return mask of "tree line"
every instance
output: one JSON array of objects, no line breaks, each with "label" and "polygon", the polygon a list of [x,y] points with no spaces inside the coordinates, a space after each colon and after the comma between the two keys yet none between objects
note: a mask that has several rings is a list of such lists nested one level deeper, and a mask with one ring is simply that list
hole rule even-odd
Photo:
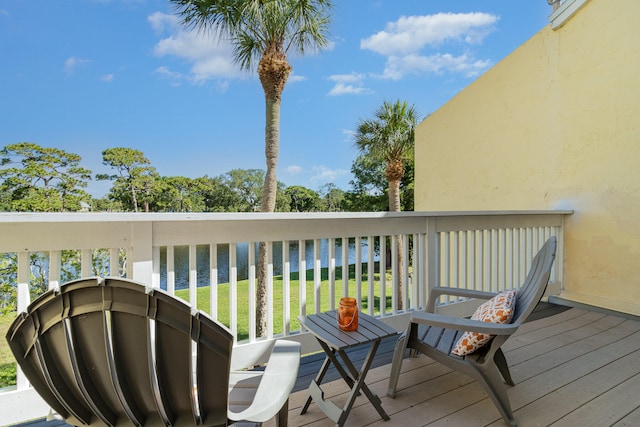
[{"label": "tree line", "polygon": [[[162,176],[140,150],[123,147],[109,148],[102,151],[103,164],[109,167],[111,173],[94,174],[81,164],[81,156],[56,148],[44,147],[28,141],[7,145],[0,150],[0,212],[74,212],[87,210],[121,212],[254,212],[260,210],[265,171],[258,169],[235,169],[215,177],[206,177]],[[291,212],[383,211],[388,209],[386,165],[367,152],[363,152],[354,160],[351,170],[354,176],[348,190],[343,190],[330,182],[315,190],[299,185],[287,186],[278,181],[276,199],[276,212]],[[405,175],[400,182],[402,210],[413,210],[413,162],[407,162]],[[112,182],[106,196],[94,198],[85,190],[92,179]]]}]

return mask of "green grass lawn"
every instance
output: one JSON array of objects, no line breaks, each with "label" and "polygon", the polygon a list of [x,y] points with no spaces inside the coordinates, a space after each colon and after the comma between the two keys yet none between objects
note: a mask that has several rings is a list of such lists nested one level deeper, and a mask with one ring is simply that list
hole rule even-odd
[{"label": "green grass lawn", "polygon": [[[8,328],[16,315],[0,315],[0,388],[15,385],[15,377],[16,365],[5,338]],[[237,289],[238,325],[238,342],[248,338],[248,280],[238,281]],[[282,276],[274,276],[273,292],[274,296],[274,334],[283,333],[283,283]],[[290,330],[299,330],[299,323],[297,319],[299,311],[299,282],[298,273],[292,273],[290,290],[291,312],[291,319]],[[218,284],[218,320],[229,327],[229,283]],[[307,314],[315,312],[313,270],[308,270],[306,278]],[[321,272],[320,294],[322,298],[321,311],[329,310],[329,302],[327,297],[329,293],[328,268],[323,268]],[[210,287],[199,287],[197,291],[197,308],[206,312],[210,312]],[[363,300],[361,310],[368,310],[367,289],[367,266],[365,262],[362,266],[362,290]],[[335,307],[339,305],[339,300],[342,295],[342,267],[336,267],[336,274]],[[350,265],[349,270],[349,296],[356,296],[355,265]],[[379,313],[379,274],[376,272],[374,279],[376,283],[375,294],[375,313]],[[390,309],[391,305],[391,281],[389,276],[386,282],[386,307]],[[188,301],[189,289],[177,290],[175,295]]]},{"label": "green grass lawn", "polygon": [[[248,280],[238,281],[237,290],[238,342],[248,338],[248,319],[249,315],[248,290]],[[282,276],[274,276],[273,292],[274,298],[274,334],[283,333],[283,308],[284,302]],[[299,280],[298,273],[292,273],[290,281],[290,309],[291,317],[290,330],[299,330],[299,322],[297,318],[300,309],[299,292]],[[229,311],[229,284],[218,284],[218,320],[229,327],[230,322]],[[323,268],[321,272],[321,282],[320,286],[321,302],[320,312],[329,310],[329,296],[328,268]],[[315,299],[313,270],[308,270],[306,280],[307,314],[315,313]],[[197,291],[196,300],[198,309],[206,312],[210,312],[210,287],[199,287]],[[361,310],[368,310],[368,299],[367,266],[363,263],[362,284],[362,290],[363,300]],[[336,267],[336,283],[334,307],[338,307],[340,298],[342,294],[342,267]],[[349,296],[356,296],[355,266],[351,264],[349,274]],[[388,276],[386,283],[386,307],[390,309],[391,305],[391,278]],[[374,297],[375,313],[379,313],[379,303],[380,291],[377,285]],[[177,290],[175,295],[188,301],[189,295],[189,289]],[[375,272],[374,281],[379,284],[379,274]]]},{"label": "green grass lawn", "polygon": [[16,364],[5,338],[9,327],[16,316],[12,314],[10,315],[0,315],[0,388],[9,386],[10,385],[15,385],[16,381]]}]

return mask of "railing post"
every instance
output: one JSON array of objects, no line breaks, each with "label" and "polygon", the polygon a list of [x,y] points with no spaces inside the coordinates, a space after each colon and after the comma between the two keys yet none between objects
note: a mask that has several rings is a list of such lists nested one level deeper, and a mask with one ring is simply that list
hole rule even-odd
[{"label": "railing post", "polygon": [[439,267],[440,260],[439,257],[439,241],[436,229],[436,224],[437,218],[431,217],[427,217],[426,249],[427,283],[427,288],[424,294],[425,296],[424,307],[427,307],[430,290],[439,284],[438,283],[440,274]]},{"label": "railing post", "polygon": [[144,283],[148,286],[152,286],[153,268],[153,223],[149,221],[131,222],[131,259],[129,262],[129,268],[132,275],[132,279],[139,282]]}]

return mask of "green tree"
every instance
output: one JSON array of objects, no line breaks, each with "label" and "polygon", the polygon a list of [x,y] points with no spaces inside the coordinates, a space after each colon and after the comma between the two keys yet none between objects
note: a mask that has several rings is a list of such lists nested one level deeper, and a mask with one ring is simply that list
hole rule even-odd
[{"label": "green tree", "polygon": [[[354,212],[367,211],[389,211],[388,182],[385,176],[385,164],[367,155],[359,154],[352,164],[351,171],[354,177],[350,182],[351,190],[345,194],[345,210]],[[414,211],[414,160],[412,158],[405,163],[405,172],[400,182],[400,205],[402,211]]]},{"label": "green tree", "polygon": [[[394,103],[384,101],[382,105],[376,110],[372,119],[360,120],[356,133],[355,140],[356,145],[360,152],[371,159],[385,165],[385,177],[388,182],[388,191],[389,211],[399,212],[401,207],[400,200],[400,184],[405,172],[405,164],[413,159],[413,155],[415,128],[419,119],[415,107],[407,105],[406,101],[398,101]],[[401,236],[397,235],[396,241],[398,265],[402,266],[402,243]],[[403,278],[399,276],[397,293],[400,297],[402,292]],[[398,298],[398,309],[402,309],[402,298]],[[401,274],[402,268],[398,268],[399,274]]]},{"label": "green tree", "polygon": [[204,200],[200,191],[201,181],[181,176],[173,177],[160,177],[155,191],[156,195],[153,202],[152,211],[169,212],[203,212],[205,208]]},{"label": "green tree", "polygon": [[326,212],[337,212],[344,211],[346,198],[346,192],[338,187],[332,183],[327,183],[319,188],[318,192],[322,200],[322,210]]},{"label": "green tree", "polygon": [[235,211],[236,196],[231,189],[225,182],[224,176],[214,177],[205,176],[196,179],[197,183],[197,191],[203,202],[204,206],[203,211],[208,212],[224,212]]},{"label": "green tree", "polygon": [[41,212],[60,211],[77,211],[81,209],[81,202],[91,202],[91,196],[83,189],[87,187],[87,182],[91,177],[91,171],[79,166],[81,159],[79,155],[67,152],[59,149],[42,147],[33,143],[23,142],[5,146],[0,152],[0,190],[2,194],[0,205],[4,210],[17,211],[37,211]]},{"label": "green tree", "polygon": [[260,208],[263,191],[262,185],[265,173],[264,170],[256,169],[235,169],[230,171],[223,176],[223,181],[231,191],[234,196],[234,211],[241,212],[259,212]]},{"label": "green tree", "polygon": [[302,186],[290,186],[285,189],[285,193],[290,197],[290,212],[314,212],[323,211],[322,200],[317,192]]},{"label": "green tree", "polygon": [[387,211],[389,206],[387,193],[388,183],[384,174],[385,164],[369,155],[359,154],[353,162],[351,169],[354,179],[350,181],[351,189],[346,195],[346,210],[351,212],[374,211]]},{"label": "green tree", "polygon": [[145,211],[149,211],[149,204],[158,176],[154,167],[150,166],[150,162],[141,151],[135,149],[120,147],[107,149],[102,152],[103,160],[103,164],[115,169],[117,173],[112,175],[104,174],[95,175],[98,180],[115,180],[110,192],[110,198],[121,202],[123,207],[132,209],[134,212],[138,212],[141,203]]},{"label": "green tree", "polygon": [[[281,96],[292,69],[287,56],[290,52],[303,54],[310,49],[323,48],[328,42],[326,36],[330,22],[331,1],[327,0],[172,0],[187,27],[212,30],[228,38],[234,46],[234,60],[244,69],[252,69],[257,60],[257,71],[264,91],[266,106],[265,151],[267,168],[264,181],[261,205],[261,212],[275,212],[278,187],[276,174],[279,146]],[[261,242],[259,249],[258,264],[257,318],[257,335],[262,336],[266,331],[266,244]]]}]

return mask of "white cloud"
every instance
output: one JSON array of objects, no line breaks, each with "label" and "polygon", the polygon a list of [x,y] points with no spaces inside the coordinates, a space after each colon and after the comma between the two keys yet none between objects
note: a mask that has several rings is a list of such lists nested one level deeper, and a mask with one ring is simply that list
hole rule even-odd
[{"label": "white cloud", "polygon": [[[194,30],[186,31],[180,24],[178,19],[174,16],[156,12],[147,18],[155,31],[159,33],[169,33],[166,37],[161,39],[155,46],[153,51],[158,57],[173,56],[185,60],[191,64],[190,72],[187,78],[196,83],[203,83],[209,80],[242,78],[247,76],[233,61],[233,54],[231,45],[210,32]],[[174,78],[185,78],[184,74],[173,72],[166,65],[158,69]]]},{"label": "white cloud", "polygon": [[100,79],[101,81],[108,82],[112,82],[114,79],[114,74],[110,73],[112,74],[107,74],[102,76]]},{"label": "white cloud", "polygon": [[[476,76],[488,68],[493,63],[486,59],[474,59],[468,49],[474,45],[481,44],[486,36],[494,30],[494,24],[500,19],[494,15],[483,13],[440,13],[433,15],[402,17],[396,21],[388,23],[385,29],[361,41],[361,48],[373,51],[387,57],[387,61],[382,78],[398,79],[409,73],[441,73],[446,72],[459,73],[469,77]],[[446,44],[452,50],[462,45],[464,53],[440,52],[425,54],[423,50],[438,48]]]},{"label": "white cloud", "polygon": [[322,182],[334,182],[339,178],[348,175],[349,171],[342,169],[330,169],[324,166],[314,166],[313,169],[314,175],[309,179],[313,182],[321,181]]},{"label": "white cloud", "polygon": [[461,41],[467,44],[479,44],[493,30],[492,25],[499,20],[497,16],[484,13],[440,13],[433,15],[402,17],[397,21],[388,23],[385,30],[371,36],[361,41],[361,48],[371,50],[386,56],[417,52],[427,45],[432,45],[436,46],[450,40],[455,41]]},{"label": "white cloud", "polygon": [[288,173],[292,175],[296,175],[300,174],[303,170],[304,169],[300,166],[296,165],[290,165],[284,170]]},{"label": "white cloud", "polygon": [[90,62],[90,60],[77,57],[73,56],[68,58],[65,62],[64,67],[66,73],[71,74],[75,71],[76,68],[86,63]]},{"label": "white cloud", "polygon": [[383,77],[396,80],[401,78],[406,74],[414,74],[429,73],[440,74],[444,72],[453,72],[462,74],[468,77],[473,77],[477,76],[490,67],[493,63],[489,60],[473,60],[468,54],[464,54],[457,56],[447,53],[443,54],[438,54],[427,56],[412,54],[401,57],[395,56],[390,56],[387,61],[384,72]]},{"label": "white cloud", "polygon": [[365,75],[358,73],[352,73],[350,74],[342,74],[329,76],[329,80],[335,82],[335,84],[328,93],[328,96],[351,95],[369,94],[373,92],[364,86]]}]

